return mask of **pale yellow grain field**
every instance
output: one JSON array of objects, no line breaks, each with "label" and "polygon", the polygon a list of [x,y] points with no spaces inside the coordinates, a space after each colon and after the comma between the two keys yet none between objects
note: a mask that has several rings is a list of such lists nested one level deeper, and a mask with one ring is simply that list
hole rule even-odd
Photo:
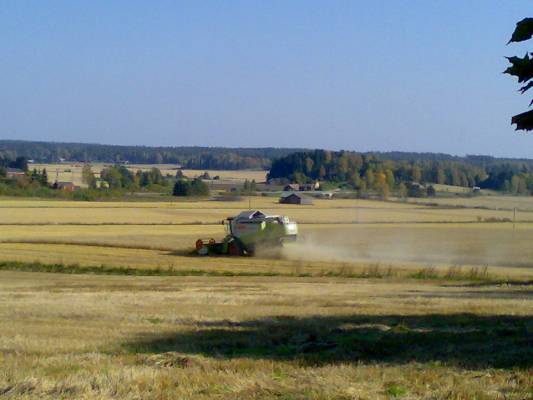
[{"label": "pale yellow grain field", "polygon": [[[55,164],[30,164],[30,169],[35,168],[39,170],[46,169],[48,174],[49,182],[62,181],[72,182],[79,186],[83,186],[82,177],[82,169],[84,165],[81,163],[59,163]],[[246,179],[258,182],[264,182],[266,178],[266,171],[248,170],[227,171],[211,170],[193,170],[183,169],[184,175],[190,178],[197,177],[207,171],[211,177],[220,176],[220,183],[235,184],[241,183]],[[177,165],[165,164],[142,165],[132,164],[126,165],[126,167],[135,174],[138,170],[147,171],[154,167],[159,169],[163,175],[167,175],[176,176]],[[91,167],[96,176],[99,177],[101,170],[113,164],[93,163]]]},{"label": "pale yellow grain field", "polygon": [[[282,206],[273,198],[251,198],[252,207],[289,216],[300,224],[301,242],[280,252],[252,257],[199,257],[191,253],[197,237],[221,239],[225,233],[220,221],[248,207],[248,201],[91,202],[0,199],[0,261],[54,263],[169,270],[196,273],[272,274],[277,276],[220,277],[95,275],[0,271],[0,397],[35,399],[109,398],[217,399],[526,399],[532,397],[533,355],[530,344],[533,333],[533,296],[531,290],[533,250],[533,200],[508,198],[479,210],[479,197],[457,209],[416,204],[357,200],[317,200],[313,206]],[[461,280],[410,278],[417,271],[439,271],[441,278],[451,271],[487,268],[491,278],[508,280],[507,284]],[[509,205],[521,201],[516,223],[498,222],[514,216]],[[352,278],[355,274],[375,274],[377,270],[387,273],[380,279]]]},{"label": "pale yellow grain field", "polygon": [[414,199],[410,200],[411,203],[426,204],[430,203],[445,207],[447,206],[454,207],[467,207],[471,208],[476,207],[497,210],[513,211],[514,208],[519,212],[533,212],[533,203],[529,197],[520,196],[484,195],[468,198],[457,196],[427,199]]},{"label": "pale yellow grain field", "polygon": [[4,271],[0,273],[0,394],[6,398],[49,399],[134,399],[147,398],[170,399],[386,399],[398,397],[413,399],[473,399],[530,398],[532,385],[531,350],[527,345],[533,302],[528,287],[474,287],[415,281],[382,281],[321,278],[281,278],[143,277],[46,274]]},{"label": "pale yellow grain field", "polygon": [[[313,206],[281,206],[274,197],[253,197],[239,202],[205,201],[134,202],[87,202],[4,199],[0,201],[0,260],[8,260],[77,263],[85,265],[136,266],[147,268],[207,269],[230,270],[234,268],[273,269],[297,268],[303,272],[315,273],[348,264],[358,266],[373,263],[398,269],[426,267],[438,268],[488,266],[494,274],[532,276],[531,261],[533,257],[533,212],[521,211],[517,213],[517,223],[484,221],[500,221],[514,217],[513,213],[505,210],[468,208],[440,208],[404,203],[357,200],[316,200]],[[273,257],[269,255],[242,259],[199,258],[190,255],[197,238],[223,239],[225,231],[221,221],[250,206],[270,213],[287,215],[300,224],[301,241]]]}]

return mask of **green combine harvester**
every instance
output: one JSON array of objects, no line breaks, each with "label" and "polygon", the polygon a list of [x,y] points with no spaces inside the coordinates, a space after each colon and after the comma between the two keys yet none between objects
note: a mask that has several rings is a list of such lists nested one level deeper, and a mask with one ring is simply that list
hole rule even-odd
[{"label": "green combine harvester", "polygon": [[298,233],[298,228],[296,223],[291,221],[285,216],[269,216],[258,210],[242,211],[238,216],[228,218],[223,221],[227,231],[227,235],[222,242],[218,242],[213,239],[198,239],[196,243],[196,248],[199,255],[253,255],[260,248],[274,248],[283,246],[286,242],[292,242],[296,240]]}]

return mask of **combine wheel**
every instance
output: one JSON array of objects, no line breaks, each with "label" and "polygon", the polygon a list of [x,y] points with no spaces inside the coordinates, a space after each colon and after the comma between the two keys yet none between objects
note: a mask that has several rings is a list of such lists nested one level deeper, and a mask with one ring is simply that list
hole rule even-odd
[{"label": "combine wheel", "polygon": [[229,244],[228,242],[228,254],[235,256],[240,256],[244,255],[242,246],[240,242],[236,240],[232,240]]}]

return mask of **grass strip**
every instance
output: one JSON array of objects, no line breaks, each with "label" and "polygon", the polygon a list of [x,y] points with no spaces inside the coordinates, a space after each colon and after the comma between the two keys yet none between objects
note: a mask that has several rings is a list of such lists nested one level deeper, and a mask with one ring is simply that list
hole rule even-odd
[{"label": "grass strip", "polygon": [[[120,266],[109,266],[105,265],[95,266],[81,266],[78,264],[59,264],[61,263],[48,264],[37,262],[32,263],[13,261],[0,261],[0,270],[9,271],[39,272],[73,274],[87,274],[110,275],[145,276],[215,276],[219,277],[226,276],[296,276],[292,274],[286,274],[271,272],[261,272],[255,271],[251,272],[237,271],[227,271],[183,269],[176,270],[171,267],[167,268],[155,268],[151,269],[135,268]],[[312,276],[309,274],[301,274],[298,276]]]},{"label": "grass strip", "polygon": [[510,285],[514,284],[527,285],[533,284],[532,281],[517,280],[496,278],[488,273],[486,268],[475,268],[463,271],[453,267],[447,271],[437,272],[435,268],[429,267],[412,272],[399,273],[390,268],[385,269],[375,265],[359,270],[348,268],[325,270],[313,273],[304,272],[299,269],[292,269],[285,272],[275,271],[241,271],[186,269],[176,269],[172,267],[142,268],[135,268],[124,266],[110,266],[106,265],[94,266],[84,266],[77,264],[52,263],[9,261],[0,261],[0,271],[42,272],[48,273],[109,275],[138,276],[200,276],[223,277],[258,277],[333,278],[364,279],[385,279],[389,280],[410,279],[428,281],[445,281],[466,282],[473,284],[496,285],[505,284]]}]

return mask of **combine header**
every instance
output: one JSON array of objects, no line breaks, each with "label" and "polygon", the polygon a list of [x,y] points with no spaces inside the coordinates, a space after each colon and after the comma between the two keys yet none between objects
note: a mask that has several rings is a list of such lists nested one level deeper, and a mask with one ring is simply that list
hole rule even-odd
[{"label": "combine header", "polygon": [[227,235],[222,242],[217,242],[213,239],[198,239],[196,243],[196,248],[199,255],[219,254],[240,255],[253,255],[258,248],[273,248],[283,246],[284,243],[296,240],[298,233],[297,223],[291,221],[285,216],[268,216],[260,211],[254,210],[241,212],[238,216],[228,218],[223,221],[227,231]]}]

